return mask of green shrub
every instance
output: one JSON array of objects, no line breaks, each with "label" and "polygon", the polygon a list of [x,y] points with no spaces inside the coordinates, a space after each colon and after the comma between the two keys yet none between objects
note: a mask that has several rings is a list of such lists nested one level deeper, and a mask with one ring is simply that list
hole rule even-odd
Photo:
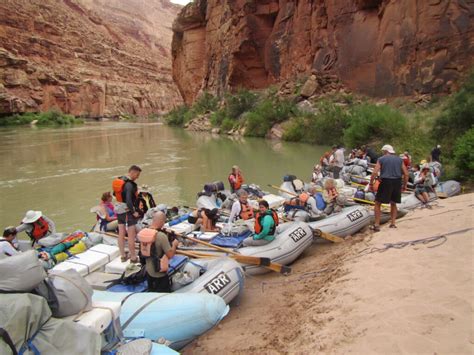
[{"label": "green shrub", "polygon": [[436,120],[433,127],[432,134],[433,139],[442,143],[448,154],[453,147],[453,143],[457,137],[463,134],[474,126],[474,71],[472,71],[463,85],[458,92],[451,97],[442,113]]},{"label": "green shrub", "polygon": [[235,125],[236,121],[233,120],[229,118],[225,118],[222,123],[221,126],[221,128],[223,132],[227,132],[233,129]]},{"label": "green shrub", "polygon": [[58,111],[53,110],[45,112],[37,113],[32,113],[16,114],[10,117],[0,118],[0,126],[19,125],[31,124],[35,120],[37,125],[66,125],[79,124],[83,123],[83,120],[76,118],[72,115],[64,114]]},{"label": "green shrub", "polygon": [[342,143],[343,131],[347,124],[349,117],[345,109],[329,101],[322,101],[318,103],[316,113],[306,113],[291,122],[287,127],[284,134],[283,139],[294,141],[301,141],[309,143],[328,145],[338,143]]},{"label": "green shrub", "polygon": [[189,107],[185,105],[181,105],[173,109],[165,115],[165,120],[167,124],[175,126],[182,126],[187,122],[186,119],[188,118],[189,110],[190,112]]},{"label": "green shrub", "polygon": [[454,162],[458,171],[460,177],[469,179],[470,180],[474,180],[474,128],[471,128],[463,135],[456,140],[453,151],[454,158]]},{"label": "green shrub", "polygon": [[282,122],[298,114],[297,106],[289,100],[279,100],[278,98],[270,99],[267,98],[263,100],[251,111],[246,116],[247,124],[245,134],[246,136],[264,137],[274,124]]},{"label": "green shrub", "polygon": [[222,123],[226,117],[225,110],[223,109],[217,111],[212,113],[210,116],[210,121],[212,125],[216,127],[220,127]]},{"label": "green shrub", "polygon": [[232,95],[230,94],[226,95],[225,102],[225,113],[227,117],[233,119],[237,119],[245,112],[252,110],[255,106],[259,97],[254,93],[248,90],[244,89],[239,89],[236,94]]},{"label": "green shrub", "polygon": [[368,142],[382,144],[386,142],[390,142],[407,132],[407,119],[398,111],[386,105],[377,106],[372,104],[365,103],[352,108],[350,112],[350,118],[348,122],[348,126],[344,131],[344,141],[347,147],[354,147],[362,145]]},{"label": "green shrub", "polygon": [[211,94],[207,92],[204,92],[196,101],[192,106],[192,108],[191,108],[195,115],[203,114],[207,112],[212,111],[210,112],[217,110],[219,102],[219,99]]}]

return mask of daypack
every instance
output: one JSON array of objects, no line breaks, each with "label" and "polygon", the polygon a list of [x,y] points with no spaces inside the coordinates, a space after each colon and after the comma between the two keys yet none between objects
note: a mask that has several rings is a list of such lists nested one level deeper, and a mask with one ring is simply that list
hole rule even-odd
[{"label": "daypack", "polygon": [[315,195],[317,209],[321,211],[323,211],[326,207],[326,202],[324,200],[322,193],[318,192]]},{"label": "daypack", "polygon": [[152,256],[152,252],[151,248],[152,248],[156,239],[157,231],[153,229],[147,228],[143,228],[138,234],[138,239],[140,243],[140,252],[142,256],[146,258]]}]

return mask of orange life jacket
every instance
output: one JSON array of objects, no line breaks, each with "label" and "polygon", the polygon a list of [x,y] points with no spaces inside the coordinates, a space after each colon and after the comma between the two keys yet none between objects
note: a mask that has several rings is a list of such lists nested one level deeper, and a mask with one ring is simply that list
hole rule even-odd
[{"label": "orange life jacket", "polygon": [[47,221],[42,217],[39,218],[39,219],[32,223],[33,229],[28,235],[35,241],[36,241],[44,237],[48,233],[49,229],[49,225]]},{"label": "orange life jacket", "polygon": [[339,194],[336,188],[334,187],[327,190],[327,191],[329,199],[332,200],[336,198]]},{"label": "orange life jacket", "polygon": [[254,213],[253,209],[250,205],[249,203],[243,204],[243,203],[239,201],[240,202],[241,210],[239,215],[241,219],[246,220],[252,219],[254,217]]},{"label": "orange life jacket", "polygon": [[157,230],[149,228],[144,228],[139,232],[137,236],[140,243],[140,250],[143,257],[151,257],[153,253],[152,250],[153,244],[155,243],[157,234]]},{"label": "orange life jacket", "polygon": [[[228,180],[230,184],[233,191],[239,190],[244,181],[244,180],[241,174],[239,173],[236,175],[235,175],[231,173],[228,178]],[[235,177],[235,181],[233,181],[232,177]]]},{"label": "orange life jacket", "polygon": [[123,194],[123,190],[126,183],[129,179],[125,176],[121,176],[123,177],[117,177],[117,178],[113,180],[112,185],[113,194],[118,202],[124,202]]},{"label": "orange life jacket", "polygon": [[261,232],[263,228],[261,222],[265,216],[269,215],[273,218],[274,224],[272,228],[269,233],[269,235],[274,235],[276,230],[276,225],[277,227],[279,223],[279,219],[277,213],[272,209],[271,209],[266,212],[267,213],[261,214],[259,211],[256,215],[254,229],[255,233],[257,234]]},{"label": "orange life jacket", "polygon": [[304,192],[300,194],[297,197],[291,198],[289,202],[286,202],[287,205],[294,206],[298,206],[305,207],[308,200],[310,196],[308,193]]}]

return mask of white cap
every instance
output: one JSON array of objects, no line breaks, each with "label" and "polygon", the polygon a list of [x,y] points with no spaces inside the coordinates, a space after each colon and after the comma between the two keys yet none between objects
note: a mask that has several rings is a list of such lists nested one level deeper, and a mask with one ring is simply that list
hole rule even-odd
[{"label": "white cap", "polygon": [[42,212],[40,211],[36,211],[30,210],[28,211],[27,211],[25,216],[22,221],[24,223],[32,223],[39,219],[42,215]]},{"label": "white cap", "polygon": [[384,151],[386,151],[391,154],[395,154],[395,151],[392,146],[387,144],[388,145],[384,145],[381,150]]}]

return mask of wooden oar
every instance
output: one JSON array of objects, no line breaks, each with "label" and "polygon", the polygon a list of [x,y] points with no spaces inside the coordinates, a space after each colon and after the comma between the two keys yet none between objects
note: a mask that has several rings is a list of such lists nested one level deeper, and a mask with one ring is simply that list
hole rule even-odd
[{"label": "wooden oar", "polygon": [[341,237],[334,235],[330,233],[324,232],[319,229],[311,229],[313,230],[313,234],[317,237],[321,237],[322,238],[330,241],[335,243],[339,243],[344,241],[345,240]]},{"label": "wooden oar", "polygon": [[276,185],[268,184],[268,186],[285,193],[290,195],[293,196],[297,197],[298,195],[298,194],[288,191],[277,186]]},{"label": "wooden oar", "polygon": [[196,243],[201,244],[219,251],[224,252],[231,255],[236,261],[248,264],[257,265],[262,266],[273,271],[278,272],[282,274],[288,274],[291,272],[291,268],[287,266],[272,262],[269,258],[246,256],[240,254],[232,250],[220,247],[206,242],[201,240],[190,237],[186,235],[182,235],[183,238],[190,240]]}]

